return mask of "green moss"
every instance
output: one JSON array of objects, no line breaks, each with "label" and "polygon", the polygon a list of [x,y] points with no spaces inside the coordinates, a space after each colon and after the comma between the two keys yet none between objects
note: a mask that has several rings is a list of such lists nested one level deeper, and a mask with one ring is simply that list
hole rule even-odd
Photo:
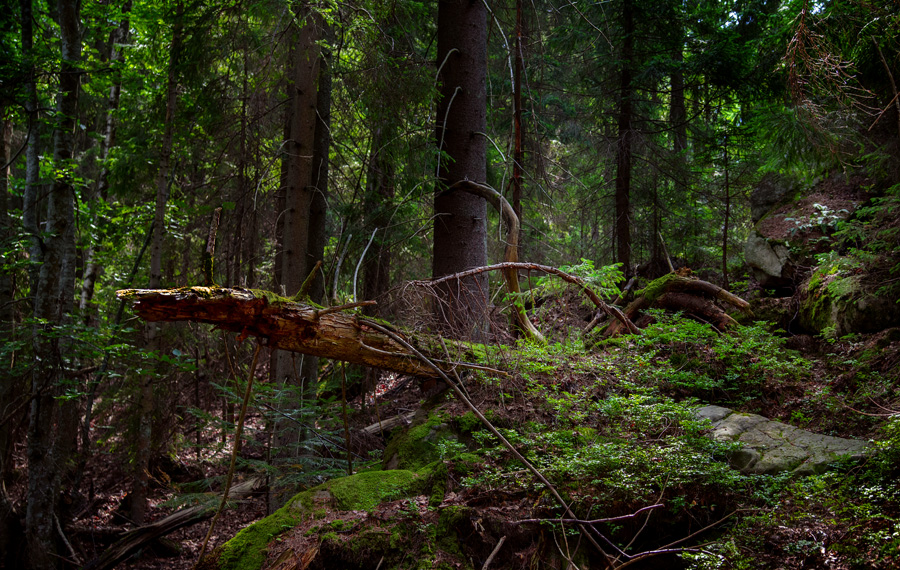
[{"label": "green moss", "polygon": [[222,570],[257,570],[265,562],[267,547],[271,541],[286,531],[296,526],[302,520],[302,510],[296,508],[296,501],[292,500],[288,504],[271,515],[243,529],[219,549],[214,555],[218,560],[218,567]]},{"label": "green moss", "polygon": [[384,452],[384,466],[386,470],[390,466],[402,469],[417,470],[439,459],[440,455],[437,443],[442,437],[456,438],[442,414],[432,414],[424,422],[399,433],[392,438]]},{"label": "green moss", "polygon": [[383,471],[359,473],[352,476],[336,479],[326,483],[334,499],[335,505],[339,510],[371,510],[383,501],[392,500],[415,494],[426,486],[426,477],[421,474],[406,470]]},{"label": "green moss", "polygon": [[293,302],[290,298],[284,297],[270,291],[261,289],[250,289],[250,292],[256,297],[266,299],[269,305],[282,304]]},{"label": "green moss", "polygon": [[679,278],[675,273],[669,273],[653,281],[642,289],[635,292],[635,297],[643,297],[651,303],[665,293],[670,281]]}]

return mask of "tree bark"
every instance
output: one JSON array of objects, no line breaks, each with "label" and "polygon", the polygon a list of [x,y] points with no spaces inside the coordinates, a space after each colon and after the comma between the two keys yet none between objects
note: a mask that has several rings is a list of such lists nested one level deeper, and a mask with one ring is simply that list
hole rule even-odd
[{"label": "tree bark", "polygon": [[[175,118],[177,110],[178,75],[183,37],[184,4],[180,1],[176,4],[167,74],[165,125],[161,147],[156,182],[156,197],[153,230],[151,245],[149,287],[158,289],[162,281],[162,254],[166,228],[165,219],[169,195]],[[130,518],[137,525],[143,524],[146,513],[149,485],[149,469],[152,435],[152,418],[155,407],[153,384],[153,374],[139,378],[140,385],[138,406],[139,424],[135,447],[134,481],[131,494],[132,502]],[[159,350],[156,324],[151,323],[144,329],[148,347],[152,350]]]},{"label": "tree bark", "polygon": [[35,55],[33,43],[33,19],[32,0],[20,0],[22,48],[28,67],[28,78],[25,87],[25,111],[28,126],[26,156],[25,192],[23,198],[23,229],[29,240],[29,289],[32,299],[37,291],[38,272],[43,255],[39,226],[42,217],[40,212],[46,209],[43,201],[38,198],[41,193],[39,171],[40,173],[40,132],[38,120],[38,103],[36,85]]},{"label": "tree bark", "polygon": [[[241,339],[251,336],[264,338],[266,347],[318,357],[333,358],[351,363],[381,368],[407,374],[430,378],[435,376],[434,372],[393,341],[361,323],[357,316],[334,309],[321,309],[302,302],[297,302],[263,292],[237,288],[192,287],[172,290],[124,290],[117,293],[119,298],[131,300],[138,315],[148,321],[190,321],[214,324],[220,328],[241,334]],[[443,358],[443,350],[437,342],[434,354],[439,361]]]},{"label": "tree bark", "polygon": [[74,187],[67,166],[72,157],[73,135],[76,126],[81,54],[80,20],[77,0],[59,0],[57,8],[61,52],[53,155],[54,165],[61,170],[53,181],[48,198],[47,223],[47,237],[43,242],[44,256],[40,267],[34,299],[34,317],[46,323],[35,327],[33,341],[36,360],[32,375],[32,395],[27,444],[28,478],[26,518],[26,538],[29,567],[36,569],[47,569],[56,567],[54,532],[54,524],[61,483],[69,459],[74,451],[74,438],[77,432],[77,408],[73,400],[62,398],[62,372],[68,357],[65,335],[51,334],[69,322],[74,302],[75,261],[74,218]]},{"label": "tree bark", "polygon": [[[100,155],[101,167],[94,192],[89,201],[106,200],[109,189],[109,173],[108,162],[109,154],[115,143],[116,127],[115,113],[118,109],[121,91],[121,71],[119,67],[124,58],[121,45],[127,42],[130,27],[128,14],[133,3],[129,0],[122,7],[122,18],[119,25],[111,32],[109,40],[110,48],[109,65],[113,72],[113,80],[107,100],[107,106],[104,116],[104,137],[102,142]],[[85,323],[90,325],[94,319],[94,310],[91,306],[97,280],[102,272],[102,264],[97,260],[99,235],[92,240],[84,254],[84,268],[79,306],[79,310]]]},{"label": "tree bark", "polygon": [[[486,94],[487,12],[483,0],[440,0],[438,7],[438,22],[437,59],[439,67],[440,96],[438,101],[436,137],[440,163],[438,173],[439,185],[445,188],[464,180],[482,183],[486,181]],[[434,201],[435,214],[432,275],[437,277],[485,265],[487,261],[486,222],[487,209],[485,199],[461,191],[449,192],[438,191]],[[462,283],[455,283],[440,290],[435,309],[439,321],[450,335],[460,338],[485,339],[487,332],[488,287],[486,277],[481,275]]]},{"label": "tree bark", "polygon": [[631,207],[630,202],[632,159],[633,69],[634,47],[633,43],[634,27],[633,0],[623,0],[622,13],[623,44],[621,58],[618,127],[618,140],[616,150],[615,206],[616,222],[617,261],[622,264],[624,273],[628,276],[631,272]]},{"label": "tree bark", "polygon": [[[302,24],[296,30],[296,40],[292,47],[292,82],[289,88],[290,110],[287,120],[284,165],[284,202],[282,236],[278,281],[286,296],[297,296],[315,264],[323,256],[325,237],[325,215],[328,169],[330,94],[330,73],[318,43],[325,37],[323,19],[307,5],[297,10],[294,18]],[[293,414],[292,410],[302,410],[308,397],[314,397],[313,387],[318,375],[318,360],[311,355],[298,358],[296,354],[277,350],[273,356],[273,380],[279,388],[286,388],[278,405],[285,414]],[[307,434],[296,423],[286,418],[277,421],[275,427],[275,455],[282,458],[299,456]],[[324,292],[323,277],[318,274],[311,283],[316,287],[305,293],[312,299],[320,301]],[[284,497],[277,491],[271,495],[271,506],[276,509]]]}]

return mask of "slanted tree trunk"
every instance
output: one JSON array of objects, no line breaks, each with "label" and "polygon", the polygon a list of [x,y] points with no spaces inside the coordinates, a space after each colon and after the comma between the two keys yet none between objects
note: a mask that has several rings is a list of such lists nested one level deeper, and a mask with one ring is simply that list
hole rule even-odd
[{"label": "slanted tree trunk", "polygon": [[[36,361],[32,374],[32,396],[27,443],[28,477],[26,519],[26,538],[29,567],[37,570],[54,568],[57,562],[54,536],[61,482],[74,449],[75,436],[77,432],[77,408],[74,401],[63,398],[63,371],[69,358],[64,335],[51,334],[70,321],[74,301],[75,253],[74,186],[67,174],[58,174],[51,187],[48,199],[46,238],[43,243],[44,255],[38,276],[34,299],[34,317],[46,323],[35,327],[33,341]],[[55,165],[63,165],[72,158],[73,134],[76,125],[81,53],[80,21],[77,0],[59,0],[57,8],[61,50],[53,158]]]},{"label": "slanted tree trunk", "polygon": [[[437,107],[436,140],[440,152],[439,189],[434,201],[435,218],[432,275],[438,277],[487,264],[486,229],[487,204],[483,198],[461,191],[446,192],[441,190],[465,180],[481,183],[486,182],[486,92],[487,14],[484,2],[480,0],[440,0],[438,7],[437,61],[439,66],[440,94]],[[435,309],[438,319],[450,334],[458,338],[485,338],[487,330],[488,283],[483,274],[461,283],[451,283],[440,290]]]}]

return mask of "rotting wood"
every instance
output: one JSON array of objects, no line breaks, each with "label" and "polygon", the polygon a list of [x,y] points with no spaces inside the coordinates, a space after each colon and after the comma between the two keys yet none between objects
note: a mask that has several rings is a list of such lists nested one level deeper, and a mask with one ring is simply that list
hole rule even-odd
[{"label": "rotting wood", "polygon": [[[627,306],[624,312],[625,317],[632,321],[643,311],[654,306],[674,311],[683,311],[694,315],[721,330],[734,325],[736,321],[721,308],[715,304],[716,299],[736,308],[747,315],[752,315],[749,303],[724,289],[713,284],[693,277],[687,274],[670,273],[652,282],[640,292],[639,296]],[[614,320],[603,332],[603,337],[613,336],[623,331],[622,323]]]},{"label": "rotting wood", "polygon": [[[315,306],[279,297],[267,292],[238,288],[189,287],[169,290],[149,290],[133,289],[117,291],[117,297],[134,301],[134,310],[142,318],[149,321],[189,321],[207,323],[239,334],[241,339],[253,336],[262,338],[264,346],[378,368],[425,378],[434,378],[436,374],[396,342],[371,327],[360,323],[356,315]],[[461,362],[448,363],[438,356],[430,355],[449,370],[453,367],[486,369],[478,365]],[[410,338],[399,331],[401,337]]]},{"label": "rotting wood", "polygon": [[[133,554],[137,550],[157,539],[183,527],[192,525],[203,521],[213,516],[219,504],[219,500],[212,500],[204,504],[182,509],[158,521],[128,531],[97,558],[83,566],[81,570],[110,570]],[[266,480],[262,477],[255,477],[231,488],[229,495],[231,500],[242,499],[261,487]]]},{"label": "rotting wood", "polygon": [[388,432],[399,424],[407,425],[411,422],[417,411],[413,411],[405,414],[400,414],[387,418],[386,419],[361,429],[361,431],[371,435],[377,434],[382,431]]}]

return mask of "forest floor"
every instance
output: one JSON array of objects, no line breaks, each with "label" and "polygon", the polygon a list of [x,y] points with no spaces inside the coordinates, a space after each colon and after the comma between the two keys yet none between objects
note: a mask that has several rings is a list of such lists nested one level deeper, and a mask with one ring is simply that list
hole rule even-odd
[{"label": "forest floor", "polygon": [[[662,391],[674,399],[693,398],[706,403],[717,403],[782,421],[817,433],[862,439],[878,439],[884,416],[897,413],[900,366],[900,331],[893,329],[873,335],[858,335],[831,343],[811,336],[790,337],[784,346],[808,362],[808,373],[766,381],[745,393],[674,383],[660,386]],[[891,532],[891,521],[899,517],[898,500],[880,502],[880,512],[870,520],[835,515],[826,504],[792,503],[788,492],[776,515],[779,524],[760,524],[756,555],[770,568],[879,568],[900,567],[900,552],[888,557],[868,538],[853,546],[855,564],[822,548],[820,554],[800,546],[837,544],[866,525],[871,526],[868,537]],[[230,445],[219,444],[221,433],[204,433],[207,446],[218,450],[200,459],[189,448],[157,464],[148,521],[158,520],[177,510],[176,490],[184,491],[191,480],[219,481],[226,468]],[[569,353],[566,361],[557,361],[542,381],[552,386],[553,393],[594,391],[592,397],[602,399],[607,394],[597,381],[598,375],[629,375],[635,363],[625,357],[643,349],[628,341],[596,349],[592,355]],[[118,516],[130,480],[120,456],[99,454],[92,458],[87,475],[92,487],[92,501],[73,525],[80,528],[125,528],[125,522]],[[505,425],[523,425],[530,421],[553,426],[558,408],[537,404],[525,394],[534,387],[514,373],[503,381],[499,399],[496,384],[473,382],[469,389],[471,398],[481,409],[493,409],[492,422]],[[425,396],[419,383],[394,378],[378,386],[378,401],[358,399],[351,402],[350,427],[352,432],[392,416],[416,410]],[[170,533],[167,541],[140,552],[119,567],[142,569],[192,569],[209,526],[209,520]],[[207,552],[228,540],[240,529],[267,515],[267,497],[262,492],[226,510],[219,520]],[[662,359],[688,363],[700,370],[716,369],[719,353],[681,338],[671,341],[667,349],[650,353],[646,364],[660,363]],[[107,543],[82,533],[75,546],[87,559],[100,553]],[[566,311],[548,313],[541,326],[566,330],[573,324]],[[356,441],[353,451],[362,456],[385,445],[379,437]],[[459,402],[451,398],[443,404],[443,411],[456,418],[468,410]],[[456,500],[453,492],[445,500]]]}]

